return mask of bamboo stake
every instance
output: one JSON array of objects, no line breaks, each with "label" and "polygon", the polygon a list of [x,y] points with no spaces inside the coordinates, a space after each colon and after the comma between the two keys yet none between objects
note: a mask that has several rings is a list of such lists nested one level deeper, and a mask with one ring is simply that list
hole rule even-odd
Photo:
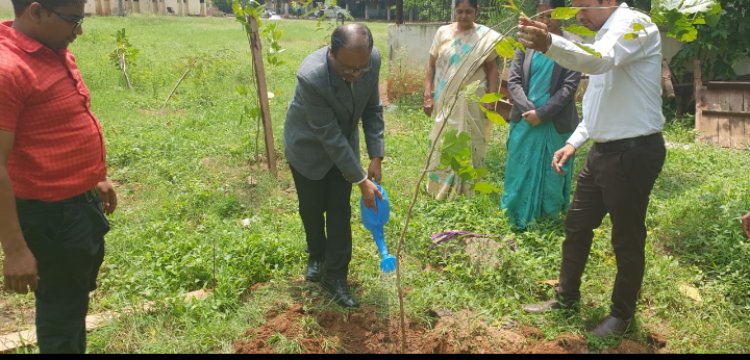
[{"label": "bamboo stake", "polygon": [[262,54],[257,21],[253,16],[246,16],[249,31],[248,35],[253,61],[253,66],[257,83],[257,89],[264,129],[268,166],[270,171],[274,177],[278,177],[274,147],[273,130],[271,119],[269,102]]}]

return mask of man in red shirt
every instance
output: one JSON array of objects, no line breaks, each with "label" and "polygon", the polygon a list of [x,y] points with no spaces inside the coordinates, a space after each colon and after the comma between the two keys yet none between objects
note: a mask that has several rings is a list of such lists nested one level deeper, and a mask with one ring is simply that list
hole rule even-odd
[{"label": "man in red shirt", "polygon": [[85,0],[13,0],[15,21],[0,23],[0,240],[4,254],[3,270],[5,288],[21,293],[35,291],[37,340],[41,353],[84,353],[86,346],[85,318],[88,311],[89,292],[96,288],[96,279],[104,254],[104,234],[110,229],[105,214],[111,214],[117,206],[116,194],[106,175],[104,140],[100,124],[90,110],[90,96],[72,55],[66,48],[82,33]]}]

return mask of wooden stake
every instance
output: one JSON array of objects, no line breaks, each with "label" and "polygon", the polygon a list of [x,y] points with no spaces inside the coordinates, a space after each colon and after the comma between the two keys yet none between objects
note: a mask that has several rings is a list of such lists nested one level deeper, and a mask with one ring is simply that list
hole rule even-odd
[{"label": "wooden stake", "polygon": [[[693,65],[694,72],[693,77],[693,88],[695,103],[695,129],[699,130],[703,128],[703,115],[702,117],[703,103],[702,99],[703,97],[703,93],[702,89],[703,87],[701,65],[700,60],[695,59]],[[705,134],[699,134],[699,138],[705,136]]]},{"label": "wooden stake", "polygon": [[259,38],[259,32],[256,20],[253,16],[247,16],[246,18],[250,28],[249,40],[253,61],[253,66],[257,82],[257,90],[261,111],[261,115],[263,122],[268,164],[269,169],[274,177],[278,177],[276,163],[273,136],[273,130],[271,120],[268,95],[261,49],[261,42]]}]

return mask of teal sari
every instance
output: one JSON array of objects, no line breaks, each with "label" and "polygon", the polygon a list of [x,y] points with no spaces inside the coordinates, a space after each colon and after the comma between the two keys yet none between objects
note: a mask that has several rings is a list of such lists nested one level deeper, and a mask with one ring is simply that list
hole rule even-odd
[{"label": "teal sari", "polygon": [[[523,229],[536,220],[543,217],[558,219],[561,211],[567,210],[569,201],[573,158],[572,156],[563,167],[565,174],[560,176],[551,167],[553,153],[563,147],[571,132],[561,134],[556,131],[553,121],[546,121],[533,128],[525,119],[519,121],[511,123],[507,143],[507,154],[503,194],[501,200],[501,206],[513,227]],[[530,69],[528,97],[537,109],[542,106],[551,98],[549,93],[554,62],[539,52],[534,52]]]}]

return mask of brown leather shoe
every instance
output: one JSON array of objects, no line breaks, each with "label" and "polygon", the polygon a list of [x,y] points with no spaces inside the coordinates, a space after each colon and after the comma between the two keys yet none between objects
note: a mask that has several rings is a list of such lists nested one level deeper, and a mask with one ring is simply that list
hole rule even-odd
[{"label": "brown leather shoe", "polygon": [[557,309],[578,311],[578,302],[562,302],[556,299],[552,299],[542,303],[534,304],[523,304],[522,307],[523,310],[529,313],[541,313]]},{"label": "brown leather shoe", "polygon": [[630,325],[632,319],[625,320],[609,315],[593,330],[593,335],[598,337],[615,336],[620,337],[626,332]]}]

